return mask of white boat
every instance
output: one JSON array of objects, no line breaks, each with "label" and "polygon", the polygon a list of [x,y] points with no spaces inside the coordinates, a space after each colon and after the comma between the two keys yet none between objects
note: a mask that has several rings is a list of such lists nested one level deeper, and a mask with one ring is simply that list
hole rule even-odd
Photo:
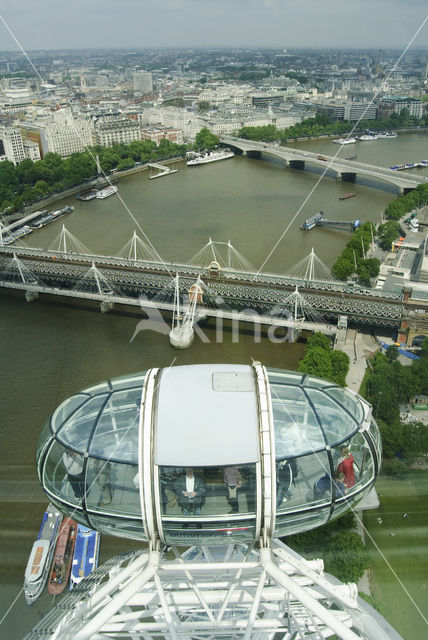
[{"label": "white boat", "polygon": [[34,543],[29,558],[25,572],[24,593],[27,604],[32,604],[40,595],[46,583],[55,547],[56,537],[59,526],[62,520],[62,514],[50,503],[43,517],[37,540]]},{"label": "white boat", "polygon": [[196,166],[227,159],[234,157],[234,153],[228,149],[210,152],[197,156],[196,158],[186,161],[188,166]]},{"label": "white boat", "polygon": [[352,144],[356,143],[356,138],[350,137],[348,138],[340,138],[336,140],[333,141],[334,143],[339,144],[341,145]]},{"label": "white boat", "polygon": [[377,137],[380,139],[396,138],[399,135],[395,132],[391,132],[385,131],[387,132],[381,132],[377,133]]},{"label": "white boat", "polygon": [[361,141],[373,141],[378,139],[378,137],[377,135],[369,134],[364,134],[357,138]]},{"label": "white boat", "polygon": [[108,197],[118,192],[118,187],[111,185],[101,190],[96,192],[96,198],[103,199]]},{"label": "white boat", "polygon": [[419,222],[417,218],[412,218],[409,225],[410,229],[410,231],[415,232],[417,232],[419,228]]}]

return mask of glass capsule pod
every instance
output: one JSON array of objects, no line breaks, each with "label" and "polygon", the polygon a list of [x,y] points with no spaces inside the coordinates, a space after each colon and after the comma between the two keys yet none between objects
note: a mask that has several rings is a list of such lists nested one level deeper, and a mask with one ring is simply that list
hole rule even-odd
[{"label": "glass capsule pod", "polygon": [[49,418],[41,434],[37,450],[37,464],[40,482],[51,500],[61,511],[93,529],[113,535],[140,540],[160,540],[168,544],[221,544],[283,536],[311,529],[341,515],[368,494],[373,485],[381,464],[380,435],[369,404],[356,393],[329,382],[296,372],[266,368],[258,363],[252,365],[206,364],[157,369],[109,380],[83,390],[64,401]]}]

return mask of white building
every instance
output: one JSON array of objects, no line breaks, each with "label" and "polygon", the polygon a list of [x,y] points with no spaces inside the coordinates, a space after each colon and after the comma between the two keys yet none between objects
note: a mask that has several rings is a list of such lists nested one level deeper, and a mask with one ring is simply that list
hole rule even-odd
[{"label": "white building", "polygon": [[23,143],[26,158],[28,158],[34,162],[35,162],[41,159],[39,145],[35,142],[24,138]]},{"label": "white building", "polygon": [[146,93],[151,93],[153,90],[152,75],[150,72],[146,72],[142,70],[134,71],[133,77],[134,85],[134,91],[140,91],[145,94]]},{"label": "white building", "polygon": [[0,127],[0,159],[9,161],[16,165],[26,158],[25,152],[20,130],[14,127]]},{"label": "white building", "polygon": [[24,122],[19,124],[23,137],[37,143],[42,155],[51,152],[57,153],[62,157],[66,157],[71,155],[76,152],[83,152],[86,148],[92,144],[92,131],[90,122],[84,119],[74,118],[68,109],[62,109],[57,111],[50,117],[39,121],[29,122]]},{"label": "white building", "polygon": [[133,141],[141,139],[140,124],[134,120],[128,118],[116,117],[107,117],[98,120],[94,126],[93,137],[94,144],[106,147],[121,143],[128,144]]}]

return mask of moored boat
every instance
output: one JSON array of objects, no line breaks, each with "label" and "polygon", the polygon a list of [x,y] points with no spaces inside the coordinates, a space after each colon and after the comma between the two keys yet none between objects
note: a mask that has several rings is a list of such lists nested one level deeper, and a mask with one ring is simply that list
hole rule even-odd
[{"label": "moored boat", "polygon": [[385,139],[394,138],[398,137],[398,134],[395,132],[389,131],[385,131],[383,132],[379,132],[377,133],[377,137],[380,139]]},{"label": "moored boat", "polygon": [[79,524],[78,528],[71,570],[70,581],[70,590],[77,585],[98,566],[98,562],[100,534],[96,531]]},{"label": "moored boat", "polygon": [[363,141],[374,141],[378,139],[378,136],[375,134],[364,134],[360,136],[359,136],[358,140]]},{"label": "moored boat", "polygon": [[25,572],[24,589],[24,593],[27,604],[32,604],[40,595],[46,583],[51,562],[54,551],[57,532],[62,519],[62,514],[50,503],[44,515],[37,539],[34,543],[31,551]]},{"label": "moored boat", "polygon": [[324,216],[324,212],[320,211],[304,221],[304,222],[300,227],[300,229],[305,230],[309,230],[315,227],[317,223],[318,222],[322,220]]},{"label": "moored boat", "polygon": [[64,206],[59,209],[52,212],[51,215],[53,219],[56,219],[63,216],[64,215],[73,211],[75,207],[66,205],[67,206]]},{"label": "moored boat", "polygon": [[108,197],[118,192],[118,187],[114,186],[115,185],[111,185],[107,187],[96,192],[96,198],[101,199],[107,198]]},{"label": "moored boat", "polygon": [[93,189],[88,191],[80,193],[77,195],[77,199],[84,201],[88,201],[93,199],[96,198],[97,191]]},{"label": "moored boat", "polygon": [[348,192],[350,193],[346,193],[339,196],[339,200],[342,200],[347,199],[353,197],[357,195],[357,192]]},{"label": "moored boat", "polygon": [[228,149],[223,150],[210,152],[205,153],[187,161],[187,166],[196,166],[227,159],[234,157],[234,153]]},{"label": "moored boat", "polygon": [[69,518],[65,518],[61,525],[58,536],[51,568],[49,575],[47,587],[49,592],[53,595],[57,595],[65,589],[69,578],[71,568],[71,564],[74,552],[77,532],[77,523]]},{"label": "moored boat", "polygon": [[352,144],[356,143],[356,138],[352,137],[348,137],[350,138],[340,138],[336,140],[333,140],[334,143],[342,145]]}]

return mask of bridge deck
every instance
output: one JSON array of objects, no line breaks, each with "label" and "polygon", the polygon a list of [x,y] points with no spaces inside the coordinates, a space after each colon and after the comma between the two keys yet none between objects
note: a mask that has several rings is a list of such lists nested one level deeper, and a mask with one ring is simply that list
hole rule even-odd
[{"label": "bridge deck", "polygon": [[283,159],[287,162],[299,161],[304,163],[308,162],[316,166],[330,169],[336,172],[338,176],[343,176],[343,174],[354,174],[366,175],[395,185],[401,189],[413,189],[417,186],[428,182],[428,177],[421,174],[419,175],[407,173],[404,175],[388,168],[373,165],[355,160],[347,160],[336,155],[332,155],[320,154],[300,149],[287,146],[283,147],[273,144],[257,142],[244,139],[237,139],[227,136],[221,136],[221,142],[239,149],[244,152],[258,152],[265,153],[279,157]]}]

